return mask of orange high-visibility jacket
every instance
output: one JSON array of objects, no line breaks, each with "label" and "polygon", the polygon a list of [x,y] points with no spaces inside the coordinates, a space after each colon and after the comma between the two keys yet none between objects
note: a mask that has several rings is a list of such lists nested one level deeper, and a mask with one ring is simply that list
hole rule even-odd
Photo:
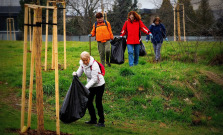
[{"label": "orange high-visibility jacket", "polygon": [[113,35],[110,23],[107,21],[106,20],[107,26],[106,25],[104,21],[101,23],[97,23],[96,32],[95,29],[95,25],[94,23],[93,28],[91,32],[93,38],[94,37],[96,33],[96,40],[100,42],[106,42],[110,40],[110,39],[112,40],[114,38]]}]

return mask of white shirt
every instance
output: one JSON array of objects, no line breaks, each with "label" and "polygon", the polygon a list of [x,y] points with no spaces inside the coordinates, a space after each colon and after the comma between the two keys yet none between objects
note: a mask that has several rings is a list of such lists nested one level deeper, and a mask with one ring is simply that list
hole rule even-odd
[{"label": "white shirt", "polygon": [[88,83],[84,86],[88,89],[92,87],[96,87],[101,86],[104,84],[105,84],[105,82],[104,78],[102,74],[100,74],[101,72],[100,68],[98,64],[91,55],[90,58],[90,60],[88,65],[85,65],[82,60],[79,61],[80,65],[78,70],[77,71],[77,76],[80,77],[83,73],[83,71],[86,75],[87,77],[87,81]]}]

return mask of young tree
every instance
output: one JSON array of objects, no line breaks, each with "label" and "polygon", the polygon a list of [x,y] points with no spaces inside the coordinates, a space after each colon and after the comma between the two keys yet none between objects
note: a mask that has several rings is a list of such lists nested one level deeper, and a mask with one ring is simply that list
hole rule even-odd
[{"label": "young tree", "polygon": [[167,32],[167,35],[173,35],[173,26],[174,28],[173,19],[173,8],[170,2],[170,0],[163,0],[162,4],[161,5],[161,6],[158,11],[158,15],[159,15],[162,21],[162,24],[164,24],[166,28]]},{"label": "young tree", "polygon": [[[186,35],[196,35],[196,24],[195,26],[196,19],[196,15],[194,9],[193,11],[193,7],[191,3],[191,0],[178,0],[178,3],[185,5],[184,6],[185,19]],[[183,14],[182,15],[183,10],[182,12],[182,6],[180,9],[181,17]]]},{"label": "young tree", "polygon": [[209,5],[208,0],[201,0],[199,7],[196,13],[197,19],[198,19],[199,31],[201,35],[210,35],[210,31],[211,33],[210,29],[212,26],[214,22],[214,18],[213,13]]},{"label": "young tree", "polygon": [[19,28],[20,31],[24,31],[24,4],[35,4],[36,2],[36,0],[20,0],[20,4],[21,8],[18,18]]},{"label": "young tree", "polygon": [[[45,0],[20,0],[20,4],[21,8],[18,19],[19,24],[19,28],[22,32],[24,29],[24,4],[28,4],[41,5],[45,6],[47,1]],[[58,9],[57,17],[58,19],[58,26],[57,24],[58,30],[58,34],[63,34],[63,10]],[[46,9],[43,8],[42,13],[42,22],[45,23],[46,21]],[[52,23],[53,17],[52,18],[53,11],[51,10],[49,10],[49,22]],[[33,21],[33,12],[34,14],[33,10],[29,11],[31,12],[31,25]],[[43,30],[42,30],[44,35],[45,31],[46,25],[42,25]],[[49,34],[52,34],[52,26],[48,25],[50,26],[49,29]],[[62,5],[61,4],[57,4],[57,7],[62,7]],[[50,6],[52,6],[51,4]],[[38,3],[39,2],[41,3]]]}]

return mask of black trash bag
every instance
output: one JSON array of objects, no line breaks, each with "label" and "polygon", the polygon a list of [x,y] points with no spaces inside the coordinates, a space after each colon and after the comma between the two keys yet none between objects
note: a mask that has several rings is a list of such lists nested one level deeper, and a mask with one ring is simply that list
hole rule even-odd
[{"label": "black trash bag", "polygon": [[111,50],[110,63],[117,64],[123,64],[124,62],[124,55],[126,47],[126,39],[124,38],[119,38],[115,37],[114,40],[111,41]]},{"label": "black trash bag", "polygon": [[77,76],[74,76],[73,79],[72,83],[69,89],[63,102],[63,104],[60,110],[60,120],[65,123],[70,123],[75,121],[83,117],[85,114],[87,106],[89,91],[79,80]]},{"label": "black trash bag", "polygon": [[145,56],[147,54],[145,48],[144,44],[141,42],[140,43],[140,47],[139,56]]}]

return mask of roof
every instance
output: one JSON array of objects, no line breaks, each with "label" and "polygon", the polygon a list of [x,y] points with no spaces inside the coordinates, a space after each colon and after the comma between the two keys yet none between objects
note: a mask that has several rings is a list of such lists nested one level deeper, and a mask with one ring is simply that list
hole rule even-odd
[{"label": "roof", "polygon": [[157,12],[156,9],[149,9],[143,8],[145,9],[139,9],[140,14],[155,14]]},{"label": "roof", "polygon": [[21,7],[19,6],[12,6],[14,7],[8,6],[0,6],[0,13],[19,13],[21,9]]}]

